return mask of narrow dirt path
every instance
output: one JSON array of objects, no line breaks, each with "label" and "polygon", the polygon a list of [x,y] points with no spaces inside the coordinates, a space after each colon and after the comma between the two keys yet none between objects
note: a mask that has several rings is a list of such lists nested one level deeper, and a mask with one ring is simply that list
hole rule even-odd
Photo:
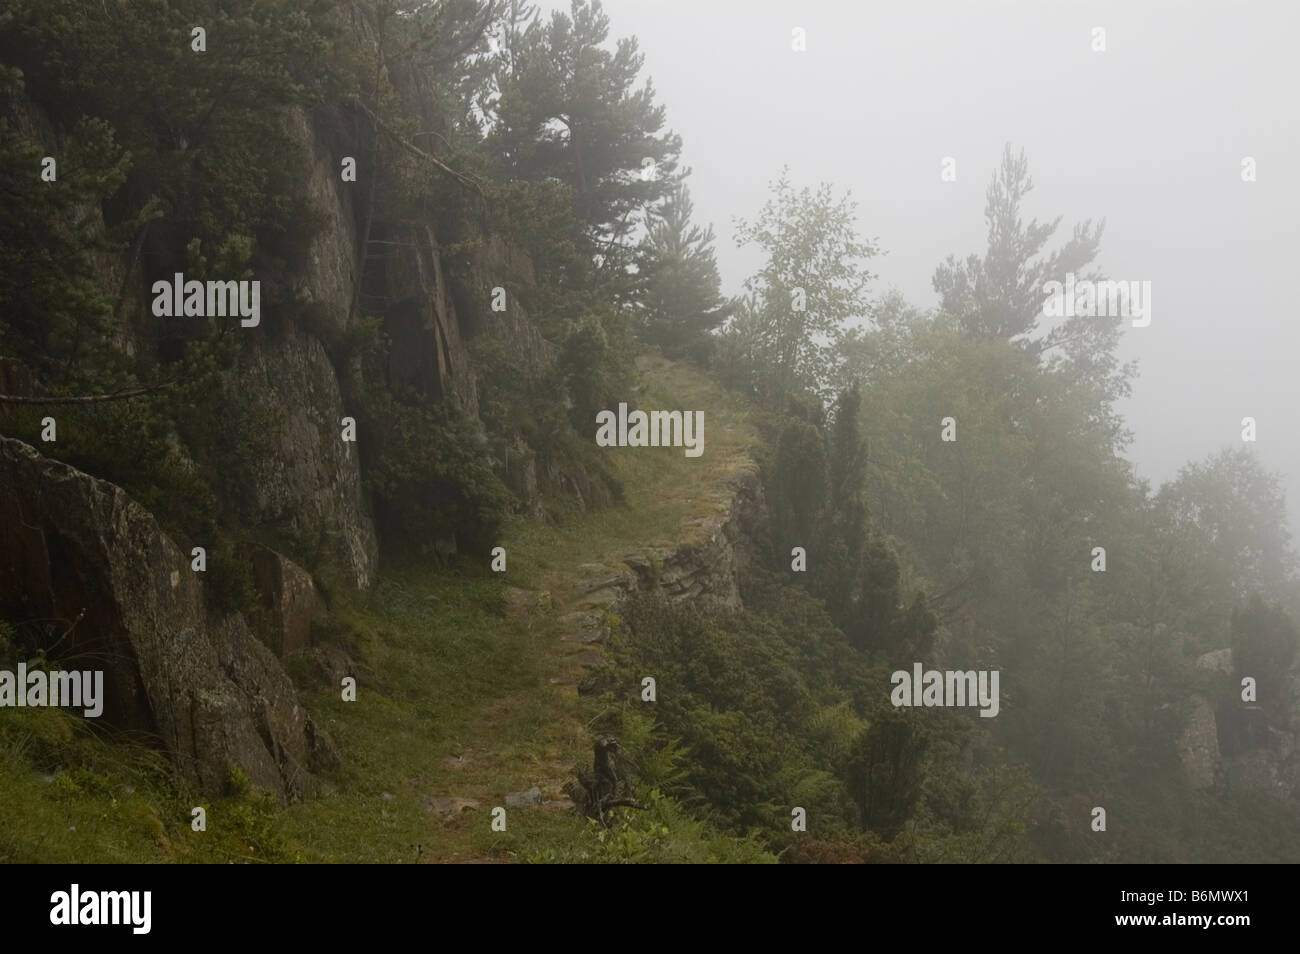
[{"label": "narrow dirt path", "polygon": [[562,790],[577,762],[589,762],[591,739],[577,687],[587,667],[600,664],[605,614],[627,590],[637,587],[637,575],[624,560],[657,559],[696,539],[702,526],[730,505],[732,478],[739,469],[753,468],[751,453],[755,437],[739,401],[716,386],[702,371],[646,355],[637,362],[646,384],[637,394],[639,408],[704,410],[706,419],[705,454],[688,460],[678,448],[622,448],[609,451],[626,496],[624,506],[589,514],[562,528],[515,524],[506,540],[509,567],[504,624],[536,641],[542,662],[534,685],[485,704],[464,736],[458,753],[444,761],[427,796],[433,830],[420,862],[496,863],[513,860],[519,851],[496,851],[490,833],[492,809],[505,807],[508,827],[522,813],[570,815],[573,808]]}]

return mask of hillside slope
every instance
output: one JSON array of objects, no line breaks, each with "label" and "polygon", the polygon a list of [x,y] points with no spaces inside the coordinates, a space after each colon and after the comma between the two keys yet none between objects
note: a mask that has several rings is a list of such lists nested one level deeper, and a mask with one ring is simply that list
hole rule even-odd
[{"label": "hillside slope", "polygon": [[[705,454],[690,460],[675,448],[619,448],[606,451],[624,488],[625,505],[574,516],[554,527],[517,519],[506,530],[507,571],[495,574],[461,560],[454,568],[412,562],[382,573],[372,598],[335,601],[330,643],[288,661],[304,703],[340,746],[341,767],[321,774],[316,789],[300,802],[281,808],[250,785],[227,797],[199,801],[179,787],[152,753],[92,737],[82,722],[59,711],[22,710],[22,721],[2,726],[7,757],[0,762],[0,855],[11,861],[436,861],[518,859],[579,836],[586,823],[571,811],[562,791],[575,763],[590,760],[592,706],[576,690],[585,667],[597,662],[607,614],[626,591],[657,586],[670,597],[710,593],[723,602],[736,600],[737,568],[750,558],[750,529],[760,530],[765,517],[751,456],[755,434],[738,402],[694,368],[647,354],[637,361],[643,384],[635,403],[648,407],[705,409]],[[541,805],[509,806],[507,831],[492,832],[490,810],[537,786]],[[357,701],[341,701],[338,675],[357,677]],[[190,831],[190,807],[207,806],[207,832]]]}]

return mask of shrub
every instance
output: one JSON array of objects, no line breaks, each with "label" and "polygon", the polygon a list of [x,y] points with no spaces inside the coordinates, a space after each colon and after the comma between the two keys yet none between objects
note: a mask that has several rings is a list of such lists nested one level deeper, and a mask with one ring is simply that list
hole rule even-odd
[{"label": "shrub", "polygon": [[431,401],[409,393],[403,402],[384,390],[377,395],[367,415],[369,426],[361,430],[372,441],[367,483],[373,493],[381,533],[399,546],[410,547],[431,543],[437,537],[453,535],[459,549],[484,556],[495,543],[509,495],[492,467],[485,434],[479,425],[448,401]]}]

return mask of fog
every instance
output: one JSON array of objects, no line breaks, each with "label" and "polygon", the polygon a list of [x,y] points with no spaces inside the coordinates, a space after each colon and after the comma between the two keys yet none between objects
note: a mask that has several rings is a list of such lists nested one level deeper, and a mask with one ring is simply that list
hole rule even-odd
[{"label": "fog", "polygon": [[[1098,265],[1110,279],[1152,281],[1151,326],[1127,329],[1121,355],[1140,364],[1132,397],[1121,406],[1134,438],[1127,455],[1155,487],[1190,461],[1240,441],[1243,416],[1258,420],[1257,452],[1270,470],[1284,473],[1293,533],[1300,531],[1300,447],[1292,437],[1299,386],[1293,370],[1299,335],[1282,289],[1300,253],[1300,191],[1295,178],[1300,137],[1291,101],[1300,73],[1292,47],[1300,8],[1286,0],[1264,3],[829,2],[605,0],[613,37],[636,36],[671,127],[680,134],[698,220],[715,224],[724,289],[735,294],[759,258],[732,243],[734,216],[753,216],[766,197],[766,185],[787,162],[796,185],[826,180],[858,199],[861,230],[888,253],[872,261],[877,294],[897,286],[918,307],[935,306],[931,275],[944,256],[983,253],[985,188],[1007,142],[1026,151],[1035,185],[1026,209],[1039,220],[1064,217],[1050,248],[1066,237],[1074,221],[1106,219]],[[1257,182],[1242,182],[1241,162],[1248,155],[1257,160]],[[940,181],[941,158],[957,159],[957,181]],[[791,51],[792,28],[806,29],[807,51]],[[1093,52],[1093,27],[1105,28],[1106,51]],[[568,9],[552,0],[541,9]]]},{"label": "fog", "polygon": [[[1295,337],[1282,307],[1299,239],[1293,1],[1196,0],[323,0],[316,2],[0,0],[0,863],[1038,864],[1089,872],[1084,892],[1032,880],[1077,925],[1250,925],[1249,880],[1154,891],[1106,864],[1294,864],[1300,857],[1300,553],[1300,452],[1292,439]],[[1000,902],[990,878],[987,893],[947,892],[981,917]],[[28,914],[60,923],[68,907],[45,887]]]}]

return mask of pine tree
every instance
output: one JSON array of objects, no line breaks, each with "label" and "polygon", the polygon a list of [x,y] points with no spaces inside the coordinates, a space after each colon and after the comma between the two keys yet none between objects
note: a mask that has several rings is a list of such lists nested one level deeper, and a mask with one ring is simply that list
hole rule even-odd
[{"label": "pine tree", "polygon": [[1050,255],[1042,252],[1061,222],[1060,216],[1049,222],[1021,222],[1021,204],[1033,187],[1024,151],[1014,155],[1009,144],[986,192],[985,218],[988,226],[988,247],[983,257],[972,255],[959,264],[952,255],[936,269],[932,284],[941,297],[940,313],[953,320],[964,332],[976,336],[1012,339],[1031,334],[1037,329],[1045,295],[1043,287],[1048,280],[1063,280],[1067,272],[1075,272],[1079,279],[1097,254],[1103,225],[1080,224],[1070,241]]},{"label": "pine tree", "polygon": [[651,82],[633,88],[644,61],[634,37],[621,39],[612,52],[606,48],[610,23],[598,0],[573,0],[569,14],[554,12],[548,24],[537,18],[521,33],[511,36],[508,55],[502,54],[496,82],[500,93],[492,112],[488,145],[508,177],[560,180],[572,189],[575,220],[581,238],[606,282],[615,283],[624,277],[630,255],[627,241],[641,223],[643,213],[664,199],[675,184],[680,137],[664,130],[666,110],[655,102]]},{"label": "pine tree", "polygon": [[679,184],[650,222],[647,233],[638,250],[639,297],[636,326],[642,339],[663,349],[666,354],[677,356],[688,353],[701,357],[707,356],[710,335],[730,314],[734,307],[722,298],[713,245],[713,227],[703,228],[692,223],[693,206],[686,185]]}]

